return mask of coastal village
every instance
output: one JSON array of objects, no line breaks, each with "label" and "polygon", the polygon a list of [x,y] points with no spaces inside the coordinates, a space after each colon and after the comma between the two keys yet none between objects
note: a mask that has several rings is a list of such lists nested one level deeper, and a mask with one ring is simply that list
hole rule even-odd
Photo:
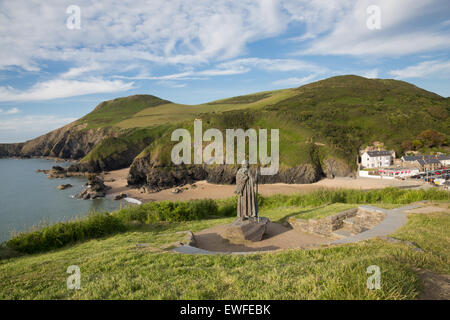
[{"label": "coastal village", "polygon": [[421,179],[426,182],[442,188],[448,190],[450,186],[450,155],[439,153],[432,155],[424,155],[414,151],[408,151],[404,156],[397,158],[394,150],[386,150],[383,143],[375,141],[371,146],[364,147],[360,152],[358,164],[358,172],[360,177],[380,179]]}]

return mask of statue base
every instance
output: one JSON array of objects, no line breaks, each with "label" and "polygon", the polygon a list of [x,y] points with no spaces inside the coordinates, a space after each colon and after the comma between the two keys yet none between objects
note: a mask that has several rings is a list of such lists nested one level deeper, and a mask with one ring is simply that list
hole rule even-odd
[{"label": "statue base", "polygon": [[247,241],[257,242],[261,240],[266,230],[268,223],[270,222],[268,218],[261,217],[259,218],[252,218],[241,220],[241,218],[237,218],[232,224],[230,224],[222,234],[222,237],[226,239],[231,243],[243,243]]}]

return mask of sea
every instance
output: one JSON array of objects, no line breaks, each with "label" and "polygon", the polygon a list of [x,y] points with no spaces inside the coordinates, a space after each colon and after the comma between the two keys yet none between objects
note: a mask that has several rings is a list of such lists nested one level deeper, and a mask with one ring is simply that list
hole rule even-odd
[{"label": "sea", "polygon": [[[41,159],[19,159],[7,158],[0,160],[0,243],[10,239],[12,233],[28,231],[34,228],[83,216],[93,211],[113,211],[120,208],[121,202],[110,199],[80,200],[73,197],[76,193],[82,191],[87,180],[85,177],[70,177],[62,179],[48,179],[44,173],[36,173],[37,169],[50,169],[56,165],[64,167],[70,166],[71,162],[57,163],[53,160]],[[74,186],[65,190],[58,190],[57,186],[62,184],[70,184]]]}]

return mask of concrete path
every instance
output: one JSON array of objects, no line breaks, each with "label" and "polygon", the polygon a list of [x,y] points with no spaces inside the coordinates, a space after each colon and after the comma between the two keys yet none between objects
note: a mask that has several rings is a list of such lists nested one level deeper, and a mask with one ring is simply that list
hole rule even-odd
[{"label": "concrete path", "polygon": [[399,208],[390,210],[383,209],[371,206],[364,205],[359,207],[360,209],[371,210],[385,213],[386,215],[385,219],[373,228],[366,231],[353,236],[348,237],[333,241],[329,244],[341,244],[352,243],[370,239],[375,237],[384,236],[391,234],[401,227],[406,224],[407,220],[407,215],[405,211],[419,207],[421,206],[414,204]]}]

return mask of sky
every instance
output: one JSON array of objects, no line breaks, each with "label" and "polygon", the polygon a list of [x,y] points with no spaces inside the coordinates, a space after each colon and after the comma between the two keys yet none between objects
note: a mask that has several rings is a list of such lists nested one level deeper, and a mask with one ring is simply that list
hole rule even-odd
[{"label": "sky", "polygon": [[177,103],[194,104],[261,91],[295,87],[337,75],[354,74],[370,78],[386,78],[404,80],[445,97],[450,96],[450,1],[446,0],[315,0],[227,0],[119,0],[115,1],[81,0],[0,0],[0,143],[25,141],[72,122],[93,110],[102,101],[135,94],[151,94]]}]

